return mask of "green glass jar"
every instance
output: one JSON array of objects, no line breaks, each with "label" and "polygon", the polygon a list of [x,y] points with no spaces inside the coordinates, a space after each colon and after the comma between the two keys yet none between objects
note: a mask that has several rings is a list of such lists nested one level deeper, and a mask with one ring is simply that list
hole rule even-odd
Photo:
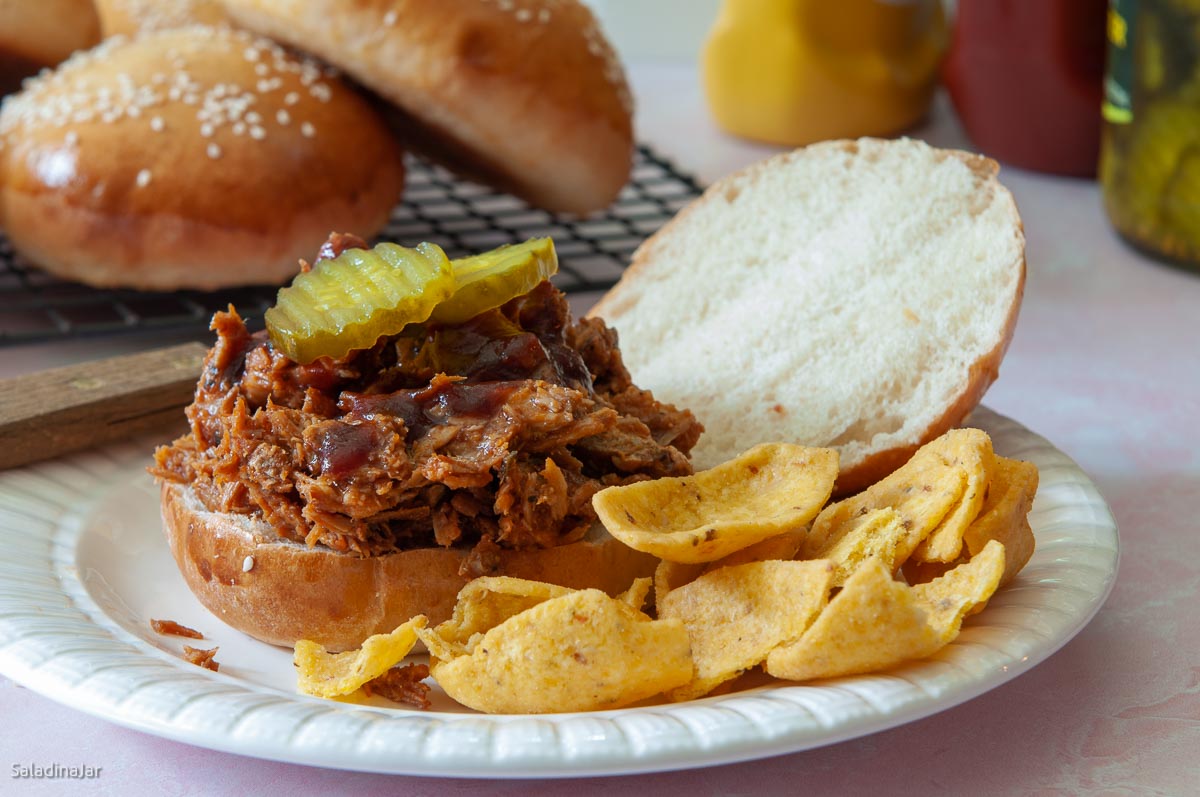
[{"label": "green glass jar", "polygon": [[1108,24],[1109,47],[1103,108],[1104,121],[1099,172],[1107,214],[1117,231],[1137,248],[1200,272],[1200,0],[1111,0]]}]

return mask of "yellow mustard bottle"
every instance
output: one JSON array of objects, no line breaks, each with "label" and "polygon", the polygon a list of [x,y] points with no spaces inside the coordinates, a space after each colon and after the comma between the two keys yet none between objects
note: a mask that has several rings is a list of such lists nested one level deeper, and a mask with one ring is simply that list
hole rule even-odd
[{"label": "yellow mustard bottle", "polygon": [[794,147],[823,139],[897,133],[918,121],[928,109],[947,42],[946,23],[940,0],[724,0],[702,54],[703,81],[710,108],[720,127],[735,135]]}]

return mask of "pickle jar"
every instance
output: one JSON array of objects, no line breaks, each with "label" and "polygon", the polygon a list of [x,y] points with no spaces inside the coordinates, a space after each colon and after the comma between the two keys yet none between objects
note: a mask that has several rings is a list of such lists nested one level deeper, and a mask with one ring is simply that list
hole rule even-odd
[{"label": "pickle jar", "polygon": [[1103,125],[1099,171],[1106,210],[1115,229],[1135,247],[1163,259],[1200,272],[1200,0],[1111,0],[1107,26],[1109,44],[1102,112]]}]

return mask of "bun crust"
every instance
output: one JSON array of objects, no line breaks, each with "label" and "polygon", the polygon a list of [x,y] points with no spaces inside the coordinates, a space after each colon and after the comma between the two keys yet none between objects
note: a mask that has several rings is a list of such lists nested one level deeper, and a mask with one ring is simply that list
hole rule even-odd
[{"label": "bun crust", "polygon": [[1025,282],[1024,231],[1012,196],[997,180],[998,164],[968,152],[935,149],[918,141],[861,139],[822,143],[772,157],[717,182],[640,247],[621,280],[588,314],[605,318],[621,335],[621,351],[635,381],[663,400],[691,408],[708,430],[693,453],[697,468],[710,467],[757,443],[775,440],[840,449],[841,469],[834,493],[844,495],[863,489],[899,467],[922,445],[962,422],[995,380],[1016,325]]},{"label": "bun crust", "polygon": [[102,34],[105,38],[115,35],[134,35],[140,32],[184,27],[197,24],[206,25],[226,24],[228,20],[219,0],[95,0],[96,11],[99,15]]},{"label": "bun crust", "polygon": [[[187,486],[166,482],[160,487],[164,530],[178,566],[192,592],[208,610],[232,627],[273,645],[292,646],[299,638],[314,640],[332,651],[356,648],[368,635],[389,632],[416,614],[426,614],[433,625],[450,617],[457,593],[470,580],[457,572],[467,552],[455,549],[425,548],[366,559],[280,540],[267,523],[245,516],[207,511]],[[550,549],[502,552],[498,574],[540,580],[574,588],[599,588],[613,595],[628,588],[634,578],[652,575],[658,560],[610,538],[597,523],[590,539]]]},{"label": "bun crust", "polygon": [[319,55],[399,107],[397,133],[410,145],[451,168],[491,183],[548,210],[584,213],[608,206],[628,180],[633,148],[630,97],[622,69],[590,11],[576,0],[503,2],[461,0],[226,0],[226,9],[239,25]]},{"label": "bun crust", "polygon": [[0,114],[0,220],[16,249],[37,265],[66,278],[94,285],[163,290],[280,282],[297,272],[297,259],[316,251],[331,229],[352,230],[369,237],[383,227],[402,189],[401,156],[384,120],[362,97],[311,61],[298,59],[273,43],[240,31],[192,27],[146,34],[132,41],[117,36],[72,59],[6,101]]},{"label": "bun crust", "polygon": [[56,65],[77,50],[91,47],[100,40],[100,24],[91,0],[24,0],[15,2],[0,2],[0,95],[18,86],[21,78],[36,73],[39,69]]}]

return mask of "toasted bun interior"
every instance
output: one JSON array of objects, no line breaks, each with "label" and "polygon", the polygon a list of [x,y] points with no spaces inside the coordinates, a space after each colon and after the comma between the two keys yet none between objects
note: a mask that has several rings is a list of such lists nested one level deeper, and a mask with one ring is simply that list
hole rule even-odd
[{"label": "toasted bun interior", "polygon": [[841,459],[838,493],[859,490],[899,466],[922,444],[963,420],[995,378],[1016,323],[1025,276],[1023,229],[1012,196],[997,180],[996,162],[963,152],[935,149],[919,141],[864,139],[823,143],[774,157],[720,181],[640,247],[621,282],[592,310],[619,330],[623,356],[635,381],[663,400],[691,408],[707,429],[692,455],[698,469],[713,466],[762,441],[782,441],[839,448]]},{"label": "toasted bun interior", "polygon": [[[313,548],[280,539],[269,524],[248,516],[208,511],[188,486],[167,482],[161,488],[164,529],[177,564],[191,590],[207,609],[231,626],[268,643],[290,646],[303,637],[337,651],[355,648],[369,635],[388,632],[417,614],[426,614],[433,625],[449,618],[459,590],[469,581],[458,570],[468,551],[456,549],[426,548],[364,559],[320,547]],[[598,523],[586,540],[544,550],[503,552],[497,574],[539,580],[574,588],[600,588],[613,595],[628,588],[634,578],[652,575],[658,560],[610,538]]]}]

